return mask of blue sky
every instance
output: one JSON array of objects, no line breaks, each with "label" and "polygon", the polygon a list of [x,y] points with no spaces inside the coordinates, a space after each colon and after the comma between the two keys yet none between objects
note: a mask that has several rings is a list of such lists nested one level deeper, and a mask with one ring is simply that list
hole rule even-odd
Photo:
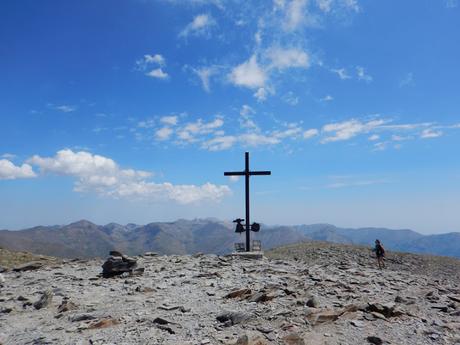
[{"label": "blue sky", "polygon": [[460,231],[460,162],[458,155],[460,140],[459,82],[460,78],[460,5],[457,0],[387,1],[344,0],[276,0],[272,1],[208,0],[48,1],[1,1],[0,7],[0,228],[19,228],[41,224],[63,224],[83,218],[98,222],[142,223],[198,217],[243,218],[244,181],[224,178],[223,171],[243,169],[245,151],[250,151],[252,168],[272,171],[272,176],[252,178],[252,219],[267,224],[332,223],[339,226],[380,226],[412,229],[425,233]]}]

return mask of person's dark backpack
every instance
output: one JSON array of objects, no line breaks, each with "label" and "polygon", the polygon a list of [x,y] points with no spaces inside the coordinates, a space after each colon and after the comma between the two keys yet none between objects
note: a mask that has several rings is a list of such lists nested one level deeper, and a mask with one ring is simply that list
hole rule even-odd
[{"label": "person's dark backpack", "polygon": [[385,256],[385,251],[384,247],[380,244],[379,243],[376,247],[376,255],[379,256]]}]

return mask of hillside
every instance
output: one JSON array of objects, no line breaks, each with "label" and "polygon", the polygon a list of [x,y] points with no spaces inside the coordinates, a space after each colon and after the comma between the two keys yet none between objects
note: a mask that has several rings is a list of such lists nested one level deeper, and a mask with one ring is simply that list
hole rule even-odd
[{"label": "hillside", "polygon": [[28,252],[11,251],[0,247],[0,272],[6,269],[9,269],[26,263],[33,262],[40,262],[44,264],[51,264],[59,262],[59,259],[47,256],[40,255],[36,255]]},{"label": "hillside", "polygon": [[[309,243],[282,247],[269,252],[268,257],[260,260],[249,260],[231,256],[202,255],[186,256],[140,256],[137,263],[146,270],[141,276],[129,275],[105,279],[100,276],[102,260],[67,260],[42,269],[18,273],[6,272],[0,285],[0,344],[84,344],[235,345],[324,345],[403,344],[407,345],[458,344],[460,340],[460,309],[459,260],[439,257],[420,262],[421,256],[409,254],[395,255],[389,252],[388,269],[379,270],[366,248],[322,243]],[[424,261],[433,263],[426,267]]]},{"label": "hillside", "polygon": [[[116,249],[131,255],[135,255],[148,251],[153,251],[163,254],[192,254],[197,252],[223,254],[232,252],[235,242],[244,242],[244,234],[234,234],[234,223],[212,219],[204,219],[186,220],[182,219],[174,222],[156,222],[145,225],[128,224],[124,225],[113,223],[105,225],[97,225],[85,220],[62,226],[41,226],[18,231],[0,230],[0,246],[18,251],[26,251],[44,255],[70,258],[75,257],[86,258],[103,257],[109,250]],[[252,233],[252,239],[260,240],[264,250],[283,245],[296,243],[308,240],[323,241],[336,243],[372,246],[376,238],[380,239],[388,250],[460,257],[460,233],[454,233],[426,236],[408,229],[394,230],[382,228],[370,228],[352,229],[340,228],[327,224],[316,224],[312,225],[286,226],[262,226],[260,233]]]}]

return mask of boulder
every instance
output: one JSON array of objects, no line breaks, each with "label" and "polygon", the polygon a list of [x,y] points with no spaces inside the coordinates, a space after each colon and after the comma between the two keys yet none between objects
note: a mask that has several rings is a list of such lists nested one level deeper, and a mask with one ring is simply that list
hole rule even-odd
[{"label": "boulder", "polygon": [[136,274],[143,274],[143,269],[137,269],[137,260],[122,254],[116,251],[111,251],[110,253],[111,255],[104,263],[102,266],[103,271],[102,274],[104,278],[108,278],[112,277],[126,273],[132,274],[136,268]]}]

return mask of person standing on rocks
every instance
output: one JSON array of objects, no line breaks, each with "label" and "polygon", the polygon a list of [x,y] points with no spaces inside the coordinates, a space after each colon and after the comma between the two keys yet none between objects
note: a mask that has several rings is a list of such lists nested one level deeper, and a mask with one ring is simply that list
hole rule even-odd
[{"label": "person standing on rocks", "polygon": [[385,268],[384,258],[385,256],[385,250],[380,241],[381,240],[376,239],[375,242],[375,246],[373,251],[375,251],[379,267],[379,269]]}]

